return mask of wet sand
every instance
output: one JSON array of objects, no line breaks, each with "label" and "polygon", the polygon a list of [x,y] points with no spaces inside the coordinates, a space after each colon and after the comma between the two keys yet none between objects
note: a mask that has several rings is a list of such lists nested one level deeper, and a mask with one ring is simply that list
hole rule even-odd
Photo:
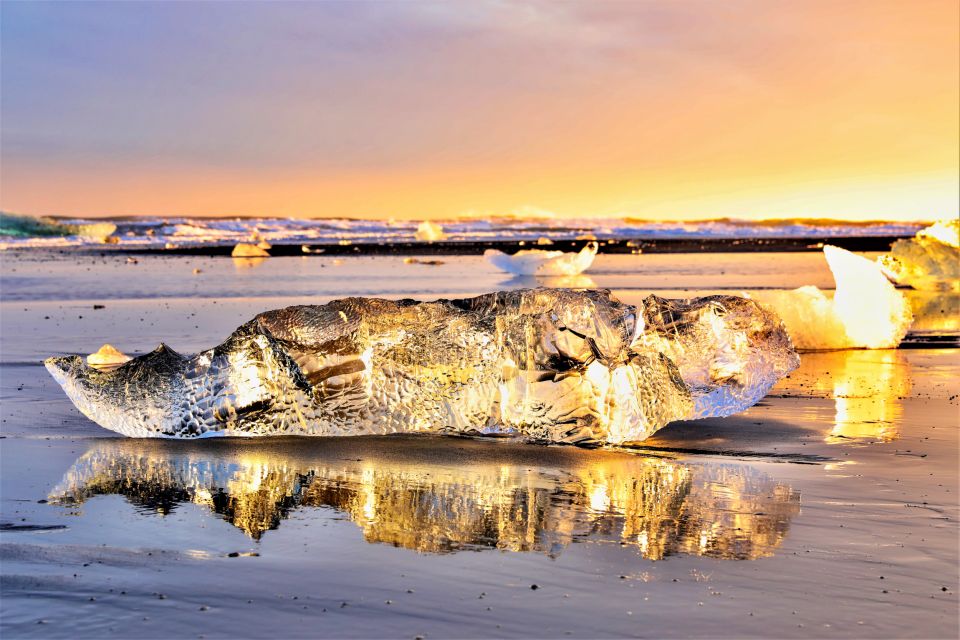
[{"label": "wet sand", "polygon": [[[222,258],[141,256],[137,265],[115,256],[3,257],[0,342],[0,558],[3,637],[647,637],[956,637],[958,630],[958,349],[814,352],[758,406],[732,418],[673,424],[642,444],[617,450],[524,446],[500,440],[410,437],[173,442],[116,439],[77,413],[38,361],[53,353],[88,353],[108,341],[131,353],[149,351],[161,339],[182,352],[210,347],[260,310],[351,295],[450,297],[534,284],[497,273],[476,257],[455,258],[440,266],[404,265],[399,258],[277,258],[246,264]],[[630,303],[651,292],[670,295],[830,284],[829,273],[815,254],[733,255],[600,256],[579,286],[609,287]],[[919,335],[955,337],[957,299],[914,295]]]}]

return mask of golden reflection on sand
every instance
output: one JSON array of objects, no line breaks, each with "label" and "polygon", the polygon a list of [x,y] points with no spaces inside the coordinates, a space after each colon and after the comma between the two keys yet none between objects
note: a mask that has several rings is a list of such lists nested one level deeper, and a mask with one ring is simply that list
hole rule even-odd
[{"label": "golden reflection on sand", "polygon": [[[543,453],[548,465],[502,456],[502,446],[484,443],[499,456],[485,461],[482,453],[450,461],[430,462],[437,456],[417,454],[415,441],[390,440],[388,454],[366,451],[327,453],[316,447],[306,455],[272,447],[269,453],[229,450],[218,455],[205,454],[201,447],[185,448],[165,444],[100,443],[79,458],[50,495],[52,503],[75,505],[100,494],[122,494],[143,511],[168,513],[184,502],[206,506],[255,539],[278,526],[294,508],[331,507],[343,513],[362,529],[365,540],[425,552],[439,553],[485,549],[556,554],[573,542],[618,543],[654,560],[679,553],[730,559],[752,559],[771,555],[786,536],[792,518],[800,509],[799,493],[747,464],[691,464],[669,459],[603,452]],[[456,439],[424,439],[444,456],[462,449]],[[307,447],[300,440],[291,447]],[[403,443],[399,456],[395,442]]]},{"label": "golden reflection on sand", "polygon": [[802,354],[800,367],[776,391],[833,399],[835,409],[833,427],[826,435],[826,442],[840,442],[851,439],[877,440],[887,442],[899,439],[903,415],[903,399],[911,393],[911,365],[902,350],[848,350]]},{"label": "golden reflection on sand", "polygon": [[911,326],[911,331],[916,333],[940,335],[944,334],[953,335],[960,333],[960,293],[953,291],[921,291],[909,289],[904,291],[914,315],[914,320]]},{"label": "golden reflection on sand", "polygon": [[886,442],[899,439],[903,410],[901,398],[910,393],[909,365],[901,352],[897,350],[885,350],[871,353],[869,357],[847,357],[834,374],[833,395],[835,403],[835,422],[827,440],[842,438],[874,439]]}]

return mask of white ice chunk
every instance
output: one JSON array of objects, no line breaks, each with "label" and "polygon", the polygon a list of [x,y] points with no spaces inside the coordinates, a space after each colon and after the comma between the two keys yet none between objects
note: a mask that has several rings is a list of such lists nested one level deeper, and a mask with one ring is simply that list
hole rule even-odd
[{"label": "white ice chunk", "polygon": [[808,286],[786,292],[766,292],[755,294],[757,299],[775,310],[782,319],[796,348],[803,350],[819,350],[857,348],[880,349],[897,347],[912,323],[912,313],[907,300],[887,279],[876,263],[840,248],[828,245],[824,247],[824,254],[836,283],[836,291],[832,298],[815,286]]},{"label": "white ice chunk", "polygon": [[484,254],[485,258],[496,267],[506,272],[518,275],[557,276],[570,276],[577,275],[587,270],[592,264],[598,250],[597,242],[589,242],[579,253],[567,253],[560,251],[549,251],[536,249],[522,250],[513,255],[509,255],[497,250],[489,249]]},{"label": "white ice chunk", "polygon": [[269,257],[270,255],[267,249],[258,244],[238,243],[231,252],[231,257]]}]

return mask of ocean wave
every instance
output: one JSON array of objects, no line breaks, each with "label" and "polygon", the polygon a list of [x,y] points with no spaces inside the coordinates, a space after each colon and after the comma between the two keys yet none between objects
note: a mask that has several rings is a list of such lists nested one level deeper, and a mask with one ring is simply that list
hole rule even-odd
[{"label": "ocean wave", "polygon": [[[415,242],[420,221],[328,219],[143,217],[104,219],[67,219],[39,218],[0,213],[0,248],[65,247],[96,245],[108,238],[109,242],[132,248],[148,248],[234,245],[255,236],[274,244],[310,244]],[[539,217],[524,218],[499,216],[486,219],[464,218],[437,221],[450,242],[519,241],[535,243],[542,238],[563,241],[588,237],[600,240],[631,239],[707,239],[911,236],[923,227],[923,223],[899,222],[847,222],[827,220],[792,220],[756,221],[721,219],[686,222],[647,221],[628,218],[602,219],[566,219]]]}]

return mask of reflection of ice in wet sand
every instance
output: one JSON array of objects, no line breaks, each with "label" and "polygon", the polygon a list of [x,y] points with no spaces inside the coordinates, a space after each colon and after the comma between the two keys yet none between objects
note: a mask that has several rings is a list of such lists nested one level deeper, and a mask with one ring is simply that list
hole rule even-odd
[{"label": "reflection of ice in wet sand", "polygon": [[835,412],[833,426],[827,435],[827,441],[854,439],[892,441],[899,438],[903,411],[902,399],[911,392],[910,363],[902,350],[847,350],[804,354],[800,368],[792,374],[791,379],[775,391],[783,392],[787,386],[803,393],[834,400]]},{"label": "reflection of ice in wet sand", "polygon": [[900,425],[903,411],[901,398],[910,392],[909,365],[901,352],[893,349],[871,353],[867,358],[861,352],[855,354],[847,353],[837,370],[831,370],[833,375],[833,394],[836,410],[835,423],[829,438],[866,438],[890,441],[898,439],[900,435]]},{"label": "reflection of ice in wet sand", "polygon": [[905,294],[911,305],[914,316],[914,321],[911,327],[911,334],[934,336],[957,336],[960,332],[960,293],[945,291],[929,291],[907,290]]},{"label": "reflection of ice in wet sand", "polygon": [[242,270],[256,267],[264,263],[267,258],[263,257],[233,257],[232,260],[234,265],[237,270]]},{"label": "reflection of ice in wet sand", "polygon": [[750,559],[771,555],[787,533],[791,518],[799,512],[799,493],[749,466],[740,464],[692,465],[668,459],[633,456],[598,456],[593,464],[531,468],[529,464],[498,461],[447,465],[424,463],[422,455],[353,461],[331,456],[240,455],[211,456],[158,445],[103,443],[80,457],[49,497],[57,504],[76,504],[101,494],[121,494],[145,511],[167,513],[183,502],[205,505],[255,539],[279,525],[293,508],[330,506],[344,513],[362,529],[366,540],[430,553],[489,548],[555,554],[573,542],[618,542],[636,549],[645,558],[658,559],[675,554],[693,554],[719,558]]}]

